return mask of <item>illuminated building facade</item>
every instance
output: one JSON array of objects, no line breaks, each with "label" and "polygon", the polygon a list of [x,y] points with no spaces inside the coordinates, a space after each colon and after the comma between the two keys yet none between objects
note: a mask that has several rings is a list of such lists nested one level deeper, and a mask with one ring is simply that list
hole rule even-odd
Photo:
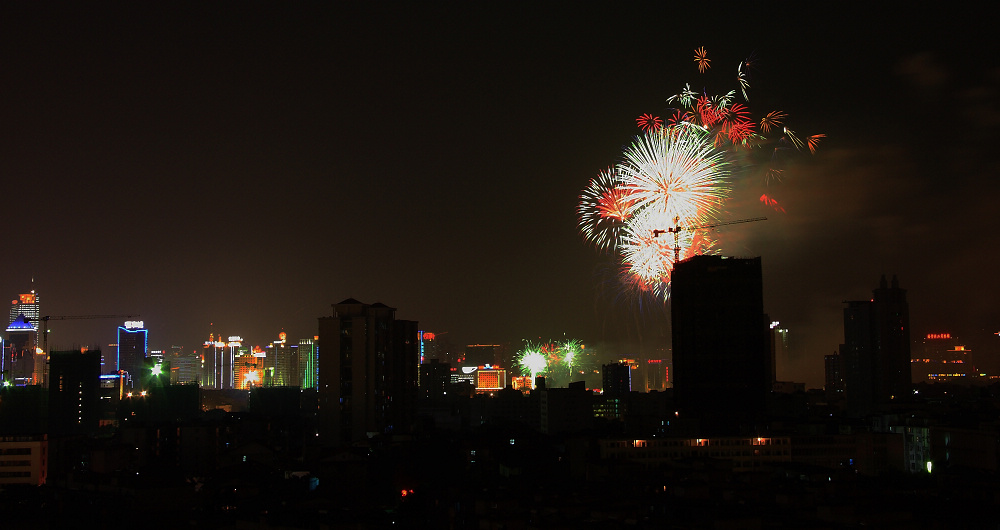
[{"label": "illuminated building facade", "polygon": [[237,389],[246,390],[262,386],[264,367],[264,354],[245,351],[235,359],[234,378]]},{"label": "illuminated building facade", "polygon": [[268,345],[265,359],[264,386],[299,386],[302,378],[299,374],[298,345],[292,345],[288,343],[286,332],[280,332],[277,340]]},{"label": "illuminated building facade", "polygon": [[318,357],[318,347],[317,349],[318,336],[315,336],[311,339],[299,339],[297,355],[298,361],[298,374],[300,374],[300,382],[299,386],[304,389],[315,389],[318,385],[318,374],[319,370]]},{"label": "illuminated building facade", "polygon": [[909,397],[912,391],[908,307],[905,290],[899,288],[898,281],[894,275],[890,286],[883,275],[870,300],[845,302],[849,305],[844,310],[844,326],[845,342],[840,347],[840,358],[844,379],[844,391],[848,413],[855,416],[861,416],[878,411]]},{"label": "illuminated building facade", "polygon": [[[0,436],[0,486],[18,484],[26,484],[34,486],[40,486],[46,483],[48,463],[48,446],[47,435],[20,435]],[[15,514],[7,514],[5,523],[11,521]]]},{"label": "illuminated building facade", "polygon": [[148,370],[146,363],[148,355],[148,330],[144,328],[144,321],[129,321],[118,327],[118,336],[117,369],[126,371],[126,383],[129,388],[136,389],[140,384],[140,378],[144,375],[144,370]]},{"label": "illuminated building facade", "polygon": [[763,310],[762,268],[760,258],[744,259],[705,255],[693,257],[676,264],[672,276],[671,310],[674,373],[672,382],[680,415],[699,420],[704,433],[749,433],[764,417],[767,397],[772,387],[769,321]]},{"label": "illuminated building facade", "polygon": [[38,331],[41,315],[39,301],[39,297],[33,289],[29,293],[21,294],[11,302],[9,323],[19,319],[25,319],[32,324],[35,330]]},{"label": "illuminated building facade", "polygon": [[0,383],[18,386],[43,384],[46,366],[44,353],[39,353],[40,308],[38,295],[32,290],[28,293],[21,294],[11,302],[9,324],[6,329],[6,340],[2,341],[3,349],[0,358]]},{"label": "illuminated building facade", "polygon": [[416,321],[395,320],[395,309],[380,303],[366,304],[352,298],[333,305],[333,316],[319,318],[319,409],[321,433],[328,443],[339,444],[361,441],[377,434],[403,433],[409,431],[415,416],[419,351]]},{"label": "illuminated building facade", "polygon": [[970,350],[949,333],[926,334],[922,341],[919,353],[914,351],[911,360],[911,375],[913,383],[944,381],[962,383],[972,381],[975,377],[974,368],[971,363]]},{"label": "illuminated building facade", "polygon": [[506,387],[506,370],[487,367],[476,370],[476,393],[493,393]]},{"label": "illuminated building facade", "polygon": [[[4,348],[0,360],[0,379],[6,384],[17,386],[40,384],[37,378],[36,362],[37,340],[37,328],[28,321],[22,314],[6,328],[6,339],[3,343]],[[44,355],[39,359],[44,366]]]},{"label": "illuminated building facade", "polygon": [[422,364],[434,360],[445,361],[440,350],[440,345],[435,333],[424,331],[418,331],[418,335],[420,343],[420,363]]},{"label": "illuminated building facade", "polygon": [[182,347],[178,346],[172,346],[170,354],[170,380],[171,384],[189,384],[196,383],[200,380],[201,370],[201,357],[195,353],[189,352],[184,352]]}]

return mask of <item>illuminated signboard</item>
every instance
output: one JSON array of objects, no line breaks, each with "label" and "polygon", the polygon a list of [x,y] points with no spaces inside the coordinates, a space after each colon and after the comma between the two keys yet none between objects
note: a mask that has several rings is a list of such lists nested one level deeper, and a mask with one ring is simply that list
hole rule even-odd
[{"label": "illuminated signboard", "polygon": [[951,339],[951,335],[948,333],[939,333],[937,334],[928,334],[926,335],[926,339]]},{"label": "illuminated signboard", "polygon": [[127,329],[139,329],[144,327],[144,321],[126,321],[123,326]]},{"label": "illuminated signboard", "polygon": [[33,293],[29,293],[27,294],[20,294],[19,297],[21,303],[30,304],[34,304],[37,296]]}]

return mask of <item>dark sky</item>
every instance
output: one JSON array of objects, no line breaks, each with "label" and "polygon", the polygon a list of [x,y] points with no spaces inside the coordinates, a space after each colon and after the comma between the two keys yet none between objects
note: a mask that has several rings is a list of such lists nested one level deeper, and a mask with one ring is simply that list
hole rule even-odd
[{"label": "dark sky", "polygon": [[[827,134],[816,155],[799,158],[776,187],[751,178],[739,181],[728,211],[733,219],[767,215],[769,220],[719,231],[723,254],[763,257],[766,311],[790,330],[800,362],[779,367],[779,377],[822,385],[822,357],[842,342],[842,301],[867,298],[883,273],[897,275],[909,295],[913,333],[952,332],[973,346],[982,363],[998,370],[1000,218],[997,214],[1000,68],[985,17],[891,9],[847,11],[832,4],[776,8],[643,4],[598,6],[513,4],[227,3],[154,8],[124,3],[99,9],[0,8],[0,169],[6,241],[0,291],[11,298],[35,285],[47,315],[141,314],[154,348],[197,347],[211,330],[265,345],[284,329],[293,338],[312,336],[332,304],[349,297],[397,307],[397,315],[463,344],[569,337],[613,350],[612,341],[631,336],[621,310],[595,301],[602,258],[579,236],[575,212],[580,191],[597,172],[616,162],[641,113],[665,114],[667,98],[688,82],[716,93],[735,88],[735,66],[752,53],[757,59],[749,101],[755,116],[781,109],[799,134]],[[113,342],[116,320],[53,322],[50,341],[56,346]],[[704,45],[714,68],[699,75],[691,56]],[[763,191],[781,200],[786,213],[770,211],[756,200]]]}]

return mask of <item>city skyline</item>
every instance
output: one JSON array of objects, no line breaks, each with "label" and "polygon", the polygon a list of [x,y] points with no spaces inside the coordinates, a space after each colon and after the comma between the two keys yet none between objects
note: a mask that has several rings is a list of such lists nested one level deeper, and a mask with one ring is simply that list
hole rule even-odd
[{"label": "city skyline", "polygon": [[[698,24],[670,24],[679,13],[662,6],[505,9],[480,6],[249,6],[238,11],[210,5],[181,10],[134,5],[117,11],[5,7],[1,23],[5,103],[0,111],[4,225],[27,240],[4,263],[0,292],[12,298],[37,288],[45,315],[137,314],[148,324],[152,343],[197,350],[213,328],[264,345],[282,331],[297,339],[316,335],[316,321],[342,299],[391,303],[400,316],[459,344],[516,342],[522,338],[576,338],[595,345],[636,339],[615,322],[620,309],[596,303],[599,267],[606,262],[577,233],[576,206],[581,188],[616,158],[638,131],[634,119],[644,113],[663,114],[667,98],[686,83],[725,75],[751,53],[759,59],[750,100],[758,108],[784,110],[805,130],[827,134],[818,152],[791,167],[778,189],[784,213],[761,206],[759,188],[737,188],[726,212],[732,220],[767,215],[768,221],[718,231],[723,255],[762,257],[765,312],[783,324],[803,361],[787,371],[789,378],[822,386],[823,358],[843,342],[842,302],[866,296],[880,275],[897,275],[909,296],[913,337],[936,332],[958,335],[975,354],[996,356],[1000,317],[993,301],[1000,285],[989,265],[996,257],[1000,225],[991,203],[1000,185],[991,148],[997,136],[997,62],[972,22],[906,12],[844,13],[827,6],[766,12],[750,7]],[[52,322],[50,340],[62,346],[110,344],[118,321]],[[713,61],[701,77],[691,56],[702,45]],[[643,338],[663,338],[663,327],[652,327]]]}]

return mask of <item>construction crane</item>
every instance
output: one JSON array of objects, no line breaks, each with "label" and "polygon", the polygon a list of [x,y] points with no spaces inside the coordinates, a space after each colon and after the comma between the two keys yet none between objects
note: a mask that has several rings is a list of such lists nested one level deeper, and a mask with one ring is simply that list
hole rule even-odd
[{"label": "construction crane", "polygon": [[691,231],[696,230],[707,229],[736,224],[768,220],[766,217],[759,217],[736,220],[691,227],[683,227],[679,225],[679,216],[674,217],[674,226],[665,230],[659,229],[653,230],[653,237],[659,237],[660,234],[668,233],[672,233],[674,237],[674,259],[673,263],[676,264],[679,260],[680,247],[679,244],[679,233],[683,230]]},{"label": "construction crane", "polygon": [[97,319],[128,318],[136,318],[140,315],[71,315],[67,316],[43,316],[38,319],[43,344],[42,348],[46,355],[49,353],[47,343],[48,331],[48,321],[53,320]]}]

